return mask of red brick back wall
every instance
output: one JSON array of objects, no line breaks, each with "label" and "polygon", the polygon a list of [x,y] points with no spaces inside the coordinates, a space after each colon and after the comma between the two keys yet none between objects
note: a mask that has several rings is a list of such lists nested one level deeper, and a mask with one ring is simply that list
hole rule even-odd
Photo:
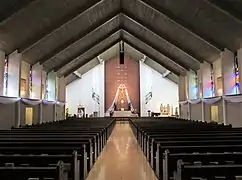
[{"label": "red brick back wall", "polygon": [[[115,97],[117,89],[118,88],[120,84],[125,84],[128,90],[129,96],[134,107],[139,113],[140,107],[140,89],[139,68],[139,64],[138,62],[133,60],[126,56],[125,56],[124,60],[124,64],[122,66],[119,62],[119,58],[118,58],[111,60],[105,62],[105,113],[111,105]],[[125,98],[125,103],[121,105],[120,101],[121,97],[119,95],[117,106],[118,110],[119,108],[120,110],[121,106],[127,109],[128,105],[126,101],[126,95]]]}]

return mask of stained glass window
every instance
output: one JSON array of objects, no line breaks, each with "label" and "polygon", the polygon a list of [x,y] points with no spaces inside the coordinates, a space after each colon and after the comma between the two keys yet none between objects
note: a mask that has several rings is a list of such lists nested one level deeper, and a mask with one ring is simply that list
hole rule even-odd
[{"label": "stained glass window", "polygon": [[4,80],[3,95],[6,96],[7,96],[7,92],[8,82],[8,56],[6,56],[4,62]]},{"label": "stained glass window", "polygon": [[32,97],[32,66],[30,67],[29,80],[29,96]]},{"label": "stained glass window", "polygon": [[215,97],[215,86],[214,75],[213,64],[211,64],[211,82],[210,80],[211,86],[211,97]]},{"label": "stained glass window", "polygon": [[238,59],[236,55],[234,63],[234,73],[235,85],[234,86],[235,90],[235,94],[240,94],[240,77],[239,72]]}]

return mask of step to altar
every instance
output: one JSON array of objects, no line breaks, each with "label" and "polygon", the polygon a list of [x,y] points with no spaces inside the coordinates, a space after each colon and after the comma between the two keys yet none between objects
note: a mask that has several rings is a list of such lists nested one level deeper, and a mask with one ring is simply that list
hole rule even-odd
[{"label": "step to altar", "polygon": [[114,111],[113,117],[131,117],[132,115],[131,111]]}]

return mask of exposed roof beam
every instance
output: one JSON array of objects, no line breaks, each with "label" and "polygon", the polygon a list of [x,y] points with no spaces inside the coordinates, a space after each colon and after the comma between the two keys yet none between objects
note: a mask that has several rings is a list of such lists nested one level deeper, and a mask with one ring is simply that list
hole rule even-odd
[{"label": "exposed roof beam", "polygon": [[144,37],[138,36],[137,35],[137,34],[132,33],[129,31],[124,27],[122,29],[130,34],[136,38],[139,39],[147,45],[154,49],[158,52],[165,56],[168,59],[178,66],[183,69],[187,70],[191,69],[189,67],[181,63],[178,63],[178,61],[174,59],[173,59],[162,52],[158,49],[158,47],[154,45],[149,43],[142,38]]},{"label": "exposed roof beam", "polygon": [[52,53],[48,54],[38,61],[42,64],[50,60],[67,49],[67,48],[73,44],[77,43],[78,41],[86,36],[92,32],[104,26],[113,20],[118,17],[119,12],[115,12],[111,14],[108,17],[101,21],[97,21],[92,27],[86,28],[88,29],[84,32],[80,34],[76,37],[73,38],[61,46],[55,49]]},{"label": "exposed roof beam", "polygon": [[141,61],[143,64],[146,60],[147,56],[145,54],[141,60]]},{"label": "exposed roof beam", "polygon": [[55,23],[54,25],[49,28],[45,28],[47,29],[43,32],[41,32],[35,37],[33,37],[33,38],[26,41],[25,44],[21,45],[21,47],[17,50],[22,53],[24,53],[25,52],[38,43],[42,40],[46,38],[48,36],[54,33],[63,26],[67,23],[71,21],[75,18],[79,16],[87,11],[89,11],[89,9],[94,7],[101,2],[103,1],[101,0],[89,0],[87,4],[84,6],[83,6],[77,10],[71,13],[64,18],[60,21]]},{"label": "exposed roof beam", "polygon": [[[54,71],[57,71],[73,60],[81,55],[90,49],[97,44],[98,44],[109,37],[110,36],[116,32],[121,28],[118,27],[114,29],[108,33],[104,36],[103,37],[99,37],[99,39],[92,44],[86,47],[77,55],[75,55],[75,56],[68,59],[64,62],[61,62],[60,65],[54,68]],[[94,31],[89,32],[91,33]]]},{"label": "exposed roof beam", "polygon": [[[73,68],[69,70],[63,74],[65,78],[67,76],[78,69],[92,59],[93,59],[103,52],[107,50],[111,47],[118,43],[121,39],[120,38],[115,41],[109,44],[108,46],[101,48],[101,50],[96,53],[94,53],[89,57],[83,61],[78,64],[78,65]],[[95,50],[95,46],[94,46],[90,49],[91,52],[94,48]],[[120,31],[116,32],[119,33],[119,32]]]},{"label": "exposed roof beam", "polygon": [[66,85],[67,85],[73,82],[78,79],[80,78],[78,77],[73,73],[71,74],[65,78],[66,80]]},{"label": "exposed roof beam", "polygon": [[237,22],[241,24],[242,24],[242,19],[241,15],[237,14],[239,13],[234,12],[234,10],[230,9],[229,4],[227,3],[225,3],[220,0],[219,1],[213,0],[203,0],[215,8],[227,15],[233,19]]},{"label": "exposed roof beam", "polygon": [[[16,4],[10,6],[7,8],[6,9],[3,5],[4,9],[4,11],[2,12],[0,12],[0,25],[3,24],[13,17],[14,17],[15,14],[21,10],[27,7],[29,7],[27,6],[37,0],[16,0],[16,2],[12,2]],[[3,3],[12,3],[11,0],[5,0],[5,2],[0,2]]]},{"label": "exposed roof beam", "polygon": [[[156,45],[153,42],[152,44],[148,42],[146,41],[148,40],[143,40],[145,39],[141,36],[137,34],[139,33],[131,32],[127,29],[127,28],[123,26],[122,29],[123,29],[131,34],[137,38],[141,40],[151,47],[165,56],[171,60],[176,64],[179,66],[188,70],[191,68],[189,67],[182,62],[179,62],[178,60],[171,57],[166,53],[162,51],[161,51],[160,47]],[[136,23],[136,22],[129,18],[132,22]],[[129,17],[125,16],[123,17],[127,18]],[[147,29],[144,27],[143,27],[143,28]]]},{"label": "exposed roof beam", "polygon": [[[122,29],[121,38],[122,40],[129,45],[137,50],[141,52],[158,63],[165,68],[171,70],[174,74],[178,75],[182,74],[181,73],[173,69],[172,69],[169,67],[164,63],[163,63],[157,59],[158,58],[154,56],[156,55],[154,55],[147,50],[139,47],[139,46],[135,44],[128,39],[127,40],[124,36],[125,34],[132,37],[133,39],[132,35],[131,35],[127,32],[123,30]],[[143,42],[142,42],[142,43],[146,44]]]},{"label": "exposed roof beam", "polygon": [[104,59],[100,58],[100,56],[97,56],[97,58],[99,62],[100,63],[104,62]]},{"label": "exposed roof beam", "polygon": [[75,71],[76,72],[73,72],[77,77],[82,78],[82,76],[79,72]]},{"label": "exposed roof beam", "polygon": [[187,49],[185,49],[179,45],[163,34],[153,28],[149,25],[143,22],[142,22],[139,20],[137,18],[126,11],[124,11],[123,14],[128,17],[132,19],[134,21],[138,23],[144,27],[145,27],[151,31],[155,34],[163,39],[168,42],[172,44],[179,49],[185,54],[195,60],[200,61],[198,62],[203,63],[203,60],[199,59],[201,58],[196,57],[196,55],[194,53]]},{"label": "exposed roof beam", "polygon": [[166,72],[162,74],[162,77],[166,77],[172,72],[168,70]]},{"label": "exposed roof beam", "polygon": [[203,60],[199,60],[182,49],[176,45],[172,42],[169,41],[163,37],[159,34],[156,34],[153,30],[153,28],[150,29],[150,27],[146,27],[140,23],[136,21],[127,15],[123,14],[123,16],[121,17],[126,18],[130,21],[131,21],[144,29],[148,31],[150,31],[156,36],[157,36],[164,41],[168,43],[166,44],[170,44],[178,50],[180,51],[187,56],[191,58],[194,62],[201,63],[203,62]]},{"label": "exposed roof beam", "polygon": [[208,45],[213,47],[219,51],[223,51],[224,47],[215,42],[211,39],[208,37],[207,37],[200,32],[198,32],[193,28],[189,25],[187,23],[183,22],[176,17],[170,12],[169,12],[163,8],[155,4],[148,0],[136,0],[142,3],[155,11],[159,12],[160,13],[164,16],[165,16],[171,20],[171,21],[190,33],[198,38]]}]

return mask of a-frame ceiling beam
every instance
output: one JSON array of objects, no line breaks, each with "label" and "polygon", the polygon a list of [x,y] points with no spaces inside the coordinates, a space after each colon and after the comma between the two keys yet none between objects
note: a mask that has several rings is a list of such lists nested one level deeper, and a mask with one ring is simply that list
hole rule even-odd
[{"label": "a-frame ceiling beam", "polygon": [[[64,62],[60,63],[60,65],[54,68],[54,71],[58,71],[59,70],[73,60],[80,56],[87,51],[97,44],[98,44],[109,37],[110,36],[116,32],[121,28],[119,27],[118,27],[114,29],[108,33],[104,36],[103,37],[99,37],[99,39],[93,43],[86,47],[80,52],[79,53],[79,54],[74,56],[69,59],[68,59]],[[90,33],[91,34],[93,31],[90,32]]]},{"label": "a-frame ceiling beam", "polygon": [[215,8],[227,15],[233,19],[237,22],[241,24],[242,24],[242,15],[238,13],[231,8],[230,9],[229,3],[226,3],[221,0],[203,0],[205,1]]},{"label": "a-frame ceiling beam", "polygon": [[[131,34],[136,37],[140,39],[147,44],[162,54],[163,54],[173,61],[174,62],[179,66],[188,70],[189,69],[191,68],[183,64],[177,62],[177,61],[166,55],[163,52],[159,51],[159,50],[157,46],[155,48],[155,45],[149,43],[143,39],[144,38],[136,35],[138,34],[131,33],[131,32],[126,29],[128,28],[123,27],[123,23],[121,23],[120,28],[123,28],[124,29]],[[68,59],[64,62],[63,62],[58,66],[53,69],[56,71],[57,71],[67,64],[68,63],[77,57],[76,55],[75,57],[73,57],[69,59]],[[96,43],[89,46],[84,49],[84,51],[82,51],[77,55],[79,56],[83,53],[91,48],[96,44],[97,44],[107,37],[107,36],[111,35],[109,34],[104,37],[99,39]],[[62,49],[61,51],[54,55],[60,54],[59,53],[62,51],[66,49]],[[90,35],[94,30],[89,33]],[[117,31],[117,29],[113,30],[116,31]],[[123,16],[123,14],[120,15]],[[136,23],[135,20],[134,23]],[[98,29],[100,26],[97,28]],[[121,17],[120,19],[122,19]]]},{"label": "a-frame ceiling beam", "polygon": [[[26,7],[30,4],[34,2],[35,1],[37,0],[14,0],[16,1],[10,0],[4,0],[1,2],[0,13],[0,25],[4,23],[13,17],[14,17],[14,13],[15,14]],[[6,4],[8,5],[3,5]]]},{"label": "a-frame ceiling beam", "polygon": [[[140,39],[148,45],[159,52],[164,55],[170,59],[178,65],[188,70],[189,69],[192,67],[189,67],[182,62],[178,60],[173,57],[172,57],[162,50],[158,45],[154,43],[148,42],[150,40],[146,39],[146,41],[144,37],[145,36],[137,35],[140,34],[133,31],[132,34],[130,30],[128,30],[129,28],[124,25],[122,25],[122,29],[126,30],[128,32],[137,38]],[[147,31],[145,32],[149,32],[150,30],[146,28],[137,22],[136,22],[130,18],[125,15],[123,15],[124,20],[127,19],[133,23],[138,25],[144,29]],[[152,32],[154,36],[160,37],[160,36]],[[196,62],[200,62],[199,61],[193,58],[194,61]],[[186,54],[188,54],[184,52],[185,51],[181,51],[183,52]],[[194,69],[195,71],[198,69]],[[194,62],[190,62],[193,63],[194,63]]]},{"label": "a-frame ceiling beam", "polygon": [[183,22],[176,17],[171,13],[159,6],[158,6],[150,1],[148,0],[136,0],[142,3],[146,6],[147,6],[155,11],[156,11],[162,14],[172,21],[172,22],[176,24],[182,28],[189,32],[201,40],[205,43],[213,47],[219,51],[223,51],[224,47],[220,45],[216,42],[215,42],[210,38],[205,36],[200,32],[197,31],[189,25],[187,23]]},{"label": "a-frame ceiling beam", "polygon": [[123,14],[128,17],[132,19],[134,21],[138,23],[144,27],[145,27],[151,31],[156,34],[163,39],[172,44],[183,52],[189,56],[193,59],[195,59],[199,61],[201,63],[203,63],[203,60],[198,57],[192,52],[189,50],[184,48],[179,45],[163,34],[153,28],[149,25],[143,22],[142,22],[139,20],[134,16],[126,11],[124,11]]},{"label": "a-frame ceiling beam", "polygon": [[70,46],[79,40],[83,38],[91,32],[96,31],[94,30],[104,25],[105,24],[118,16],[120,12],[118,11],[116,11],[114,12],[101,21],[97,21],[94,25],[88,28],[82,33],[75,37],[71,39],[67,42],[57,48],[51,53],[46,55],[38,61],[42,64],[48,61],[60,53],[68,47]]},{"label": "a-frame ceiling beam", "polygon": [[[86,59],[78,64],[78,65],[64,73],[64,75],[63,73],[64,77],[66,77],[70,74],[74,72],[84,65],[88,62],[96,57],[103,52],[107,50],[116,44],[120,41],[120,37],[117,41],[116,39],[115,41],[110,43],[109,45],[102,48],[101,49],[101,50],[96,53],[94,53],[91,55]],[[95,46],[91,49],[89,50],[95,49]]]},{"label": "a-frame ceiling beam", "polygon": [[[158,63],[165,68],[169,70],[175,74],[179,76],[179,75],[183,73],[176,71],[178,70],[175,70],[168,66],[164,63],[161,62],[163,61],[161,61],[146,48],[147,47],[151,48],[153,48],[146,45],[146,47],[142,47],[143,46],[142,43],[144,43],[145,45],[145,43],[139,40],[140,41],[139,45],[138,45],[133,42],[131,42],[131,40],[125,37],[130,36],[128,37],[132,39],[136,38],[127,32],[128,31],[122,30],[121,37],[122,40],[129,45],[139,51],[144,54],[148,57],[152,59]],[[186,70],[182,68],[184,72],[183,75],[185,74]]]},{"label": "a-frame ceiling beam", "polygon": [[138,39],[139,39],[148,46],[152,48],[163,55],[177,66],[183,69],[189,70],[190,68],[187,66],[181,63],[178,63],[177,60],[172,59],[171,57],[167,56],[167,54],[165,54],[159,50],[157,46],[149,43],[149,42],[146,41],[148,40],[143,40],[145,39],[141,36],[139,36],[133,32],[132,33],[124,27],[121,28],[126,32],[127,32],[133,36],[134,37]]},{"label": "a-frame ceiling beam", "polygon": [[21,53],[23,53],[25,52],[39,42],[49,35],[53,33],[59,29],[67,23],[72,20],[76,17],[82,14],[87,11],[88,11],[99,3],[103,1],[101,0],[89,0],[88,3],[81,7],[77,10],[71,13],[64,18],[60,21],[55,23],[50,27],[45,29],[45,31],[41,32],[35,37],[32,38],[28,40],[23,44],[19,47],[18,51]]}]

